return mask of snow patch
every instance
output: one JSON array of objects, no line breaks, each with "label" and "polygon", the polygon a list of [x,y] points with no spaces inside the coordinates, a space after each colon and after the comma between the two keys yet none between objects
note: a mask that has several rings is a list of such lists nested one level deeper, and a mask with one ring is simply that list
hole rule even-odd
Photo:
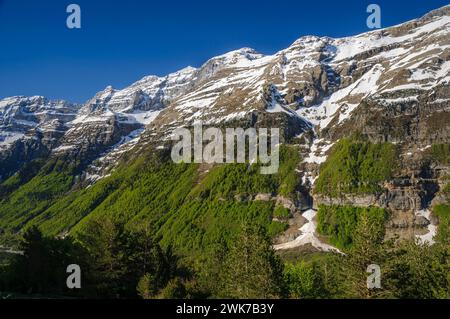
[{"label": "snow patch", "polygon": [[0,147],[3,148],[7,147],[7,146],[11,145],[15,142],[21,139],[26,134],[19,132],[2,132],[2,135],[0,135]]},{"label": "snow patch", "polygon": [[430,223],[427,228],[428,228],[428,233],[427,233],[423,235],[416,235],[416,237],[419,241],[420,243],[425,244],[433,245],[435,243],[434,238],[436,236],[437,232],[437,225],[433,224],[431,218],[431,212],[427,209],[423,210],[421,210],[417,212],[416,211],[416,216],[420,216],[425,218],[430,221]]},{"label": "snow patch", "polygon": [[283,250],[290,249],[305,245],[310,244],[319,250],[327,252],[334,252],[341,253],[337,248],[327,244],[323,243],[317,238],[315,234],[317,226],[314,220],[317,214],[317,211],[310,209],[306,211],[301,215],[308,221],[299,230],[303,233],[293,241],[273,246],[275,250]]}]

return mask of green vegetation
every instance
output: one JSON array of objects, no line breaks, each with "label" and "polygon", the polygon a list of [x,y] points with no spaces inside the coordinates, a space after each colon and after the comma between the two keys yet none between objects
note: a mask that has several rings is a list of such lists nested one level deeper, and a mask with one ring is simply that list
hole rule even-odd
[{"label": "green vegetation", "polygon": [[289,209],[286,208],[282,206],[276,206],[273,215],[274,213],[274,217],[281,218],[285,218],[289,217],[290,213]]},{"label": "green vegetation", "polygon": [[444,165],[449,165],[450,163],[450,144],[433,144],[431,149],[431,153],[432,159]]},{"label": "green vegetation", "polygon": [[[261,175],[258,165],[237,164],[233,165],[216,165],[206,175],[202,175],[198,164],[175,164],[160,154],[149,154],[131,162],[124,163],[111,175],[84,189],[76,189],[74,185],[74,168],[66,168],[56,163],[52,165],[47,164],[32,178],[19,178],[28,181],[10,192],[0,203],[0,228],[6,234],[16,234],[18,230],[36,226],[46,235],[57,236],[65,233],[71,229],[74,236],[83,235],[87,224],[92,220],[107,218],[123,223],[127,229],[140,224],[144,221],[151,223],[160,239],[161,245],[166,248],[171,244],[178,253],[192,256],[201,255],[218,241],[223,239],[228,243],[240,224],[249,220],[266,229],[270,236],[274,236],[286,229],[287,223],[272,220],[275,208],[273,202],[257,202],[250,200],[237,200],[237,197],[248,198],[260,193],[282,194],[295,197],[298,180],[294,169],[299,161],[298,148],[290,146],[282,146],[280,154],[281,160],[279,173],[274,175]],[[13,176],[1,186],[15,185],[14,180],[18,180],[19,176]]]},{"label": "green vegetation", "polygon": [[439,243],[432,246],[424,245],[418,245],[411,242],[402,242],[390,255],[390,260],[389,264],[390,270],[385,276],[394,297],[406,299],[450,299],[450,252],[448,244]]},{"label": "green vegetation", "polygon": [[[348,251],[348,256],[346,261],[342,266],[343,272],[342,285],[350,297],[362,297],[367,299],[380,296],[386,292],[379,289],[368,289],[367,284],[367,269],[369,265],[378,265],[382,269],[382,265],[386,265],[389,261],[388,255],[389,249],[383,249],[384,231],[384,224],[380,222],[379,212],[375,211],[364,211],[362,210],[357,212],[357,222],[354,230],[351,235],[352,239],[352,244]],[[383,282],[383,284],[388,285],[388,282]],[[342,210],[345,212],[349,212],[349,210]],[[388,248],[390,243],[387,243]]]},{"label": "green vegetation", "polygon": [[260,174],[260,165],[237,164],[229,165],[220,165],[211,170],[202,182],[193,192],[198,195],[202,198],[210,198],[233,199],[233,195],[253,195],[259,193],[265,193],[278,194],[288,197],[295,195],[296,190],[300,182],[298,175],[294,171],[300,160],[298,147],[282,145],[280,149],[280,166],[277,174],[273,175],[264,175]]},{"label": "green vegetation", "polygon": [[442,204],[440,205],[436,205],[434,208],[433,213],[437,216],[439,220],[439,224],[437,238],[439,241],[447,243],[450,248],[450,204]]},{"label": "green vegetation", "polygon": [[[3,195],[0,201],[0,228],[7,230],[17,230],[26,226],[29,221],[42,213],[56,200],[62,197],[65,193],[69,191],[73,183],[74,166],[65,164],[61,161],[54,160],[49,162],[42,167],[34,177],[29,176],[38,169],[39,164],[31,164],[25,167],[22,171],[6,180],[1,186],[0,191]],[[26,183],[19,186],[22,181]]]},{"label": "green vegetation", "polygon": [[[284,264],[275,254],[271,246],[271,239],[263,228],[246,223],[241,225],[228,244],[220,240],[200,259],[193,263],[174,254],[170,246],[165,249],[160,246],[151,225],[146,223],[128,229],[121,223],[108,218],[92,220],[86,224],[83,235],[79,234],[76,238],[57,239],[43,236],[35,227],[28,228],[20,245],[25,254],[9,256],[0,262],[0,295],[11,298],[31,296],[35,297],[122,298],[300,298],[449,298],[449,276],[450,254],[449,246],[440,240],[432,247],[411,242],[396,244],[382,241],[384,234],[368,214],[362,214],[352,235],[352,244],[345,255],[321,254],[312,254]],[[73,263],[80,264],[82,271],[82,289],[71,291],[66,288],[66,266]],[[367,289],[367,266],[371,264],[378,264],[382,272],[382,289]]]},{"label": "green vegetation", "polygon": [[[317,298],[449,298],[450,269],[449,228],[449,205],[437,205],[434,212],[440,221],[437,243],[431,247],[410,243],[383,242],[386,212],[379,208],[361,208],[341,206],[320,206],[318,214],[318,231],[343,251],[345,255],[310,252],[284,260],[272,250],[272,237],[286,229],[285,219],[290,212],[272,201],[252,201],[257,193],[277,194],[296,199],[299,181],[295,169],[300,159],[297,147],[283,146],[281,150],[281,166],[278,174],[266,176],[260,174],[258,165],[216,165],[205,172],[205,168],[196,164],[174,164],[162,155],[153,153],[124,163],[112,174],[87,188],[80,189],[76,182],[77,168],[58,161],[47,162],[35,161],[0,185],[0,234],[3,239],[20,240],[19,248],[25,255],[0,255],[0,295],[33,296],[128,298]],[[389,144],[354,143],[345,140],[337,144],[318,181],[318,189],[330,196],[347,193],[366,193],[377,191],[380,183],[390,177],[395,149]],[[81,265],[83,273],[83,289],[69,292],[65,286],[67,276],[66,266],[73,263]],[[382,290],[368,290],[366,284],[368,264],[379,264],[382,270]],[[69,235],[59,240],[60,234]]]},{"label": "green vegetation", "polygon": [[354,142],[349,139],[342,139],[334,146],[328,159],[321,168],[321,172],[315,186],[315,191],[320,194],[335,197],[339,197],[345,194],[371,194],[380,191],[382,182],[390,179],[396,160],[396,150],[394,145],[388,143],[374,144],[367,142]]},{"label": "green vegetation", "polygon": [[443,192],[448,198],[450,195],[450,182],[446,184],[443,190]]},{"label": "green vegetation", "polygon": [[0,185],[0,198],[2,198],[13,191],[17,189],[22,185],[27,183],[29,181],[36,175],[40,172],[39,171],[45,164],[44,160],[34,160],[24,165],[21,170],[12,176],[1,184]]},{"label": "green vegetation", "polygon": [[257,299],[276,298],[281,296],[282,292],[282,273],[283,269],[281,261],[275,254],[272,247],[270,239],[263,229],[250,226],[244,225],[240,232],[231,245],[226,256],[219,276],[222,288],[218,295],[225,298],[236,298]]},{"label": "green vegetation", "polygon": [[331,206],[321,205],[319,208],[317,217],[318,225],[317,229],[320,234],[327,236],[332,244],[340,248],[349,248],[352,244],[354,239],[353,237],[358,225],[362,219],[367,217],[369,219],[370,223],[377,226],[377,232],[380,233],[384,232],[384,225],[388,215],[384,209],[373,207],[365,208],[361,208],[349,206]]},{"label": "green vegetation", "polygon": [[[20,244],[23,255],[15,255],[9,265],[4,265],[0,275],[0,291],[11,291],[16,294],[51,295],[72,297],[107,298],[136,298],[143,288],[142,278],[148,278],[148,296],[156,297],[176,278],[187,281],[187,276],[170,250],[164,251],[154,240],[151,233],[146,228],[136,229],[131,232],[124,229],[122,225],[109,220],[104,220],[100,223],[91,224],[89,235],[76,241],[69,239],[58,239],[42,236],[41,232],[35,227],[31,227],[25,232]],[[67,274],[66,269],[69,264],[78,264],[82,270],[82,291],[68,289],[66,285]],[[139,286],[141,290],[135,290]]]},{"label": "green vegetation", "polygon": [[295,299],[312,299],[324,297],[326,296],[323,274],[318,263],[306,262],[302,260],[295,263],[286,263],[284,268],[283,279],[287,293],[287,297]]},{"label": "green vegetation", "polygon": [[[341,298],[418,298],[428,299],[441,298],[445,299],[450,297],[450,251],[447,237],[436,238],[436,244],[432,246],[415,243],[411,241],[396,242],[392,241],[384,241],[384,232],[380,226],[378,221],[371,218],[370,214],[361,214],[352,235],[352,245],[345,250],[345,256],[331,257],[320,262],[321,267],[314,273],[322,278],[317,281],[324,284],[326,295]],[[367,289],[367,267],[374,264],[380,266],[381,274],[381,289]]]}]

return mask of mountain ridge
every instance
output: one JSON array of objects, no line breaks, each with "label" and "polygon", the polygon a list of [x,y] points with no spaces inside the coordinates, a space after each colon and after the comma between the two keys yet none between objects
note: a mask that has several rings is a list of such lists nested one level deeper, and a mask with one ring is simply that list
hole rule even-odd
[{"label": "mountain ridge", "polygon": [[[125,161],[139,158],[148,151],[167,153],[171,145],[170,134],[177,127],[191,127],[194,122],[202,121],[205,126],[280,127],[282,142],[299,146],[298,163],[295,171],[301,181],[296,194],[302,208],[310,208],[312,197],[316,206],[322,203],[376,205],[391,210],[395,219],[405,212],[417,212],[427,208],[437,196],[449,167],[428,159],[434,144],[449,144],[450,103],[449,92],[450,70],[450,6],[445,6],[417,19],[392,27],[343,38],[304,36],[293,42],[290,46],[271,55],[263,55],[250,48],[241,48],[210,59],[198,68],[188,67],[162,77],[146,76],[120,91],[109,86],[82,105],[47,100],[43,97],[16,97],[0,100],[0,182],[14,177],[23,166],[40,159],[74,165],[72,188],[89,188],[110,175]],[[335,152],[339,142],[355,135],[372,144],[388,143],[396,146],[399,165],[379,194],[358,198],[351,194],[340,194],[339,198],[316,192],[316,182],[321,172],[321,167]],[[43,110],[42,115],[28,110]]]}]

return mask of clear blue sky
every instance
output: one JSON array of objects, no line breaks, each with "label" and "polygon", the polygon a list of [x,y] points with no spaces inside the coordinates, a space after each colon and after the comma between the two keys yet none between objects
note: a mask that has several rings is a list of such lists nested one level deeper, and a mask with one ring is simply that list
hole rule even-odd
[{"label": "clear blue sky", "polygon": [[[368,31],[365,21],[367,17],[366,8],[369,3],[378,3],[382,9],[382,26],[386,27],[418,17],[433,9],[446,5],[450,1],[432,0],[411,0],[407,1],[377,0],[312,1],[290,0],[224,0],[218,1],[178,0],[128,0],[124,1],[114,0],[0,0],[0,98],[13,95],[44,95],[51,98],[60,98],[82,103],[109,84],[120,89],[148,74],[164,75],[189,65],[199,66],[210,57],[243,47],[251,47],[263,53],[273,53],[287,46],[301,36],[310,34],[340,37]],[[66,6],[74,2],[81,6],[82,29],[72,31],[66,27]]]}]

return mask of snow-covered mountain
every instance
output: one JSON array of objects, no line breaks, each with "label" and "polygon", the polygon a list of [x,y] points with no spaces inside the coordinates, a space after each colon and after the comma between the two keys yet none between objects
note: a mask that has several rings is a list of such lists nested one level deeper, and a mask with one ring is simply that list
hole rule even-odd
[{"label": "snow-covered mountain", "polygon": [[68,123],[76,118],[79,106],[63,101],[51,101],[41,96],[36,96],[32,97],[13,97],[0,100],[0,180],[14,173],[22,164],[35,158],[48,156],[51,150],[58,146],[62,137],[64,136],[69,128]]},{"label": "snow-covered mountain", "polygon": [[[273,121],[281,124],[287,139],[306,133],[304,142],[306,171],[304,179],[306,185],[314,181],[315,165],[323,162],[332,144],[352,130],[360,130],[372,140],[406,144],[404,148],[424,148],[434,142],[448,141],[450,60],[450,5],[431,12],[422,18],[393,27],[339,39],[310,36],[300,38],[287,48],[272,55],[264,55],[246,47],[211,59],[198,68],[189,67],[164,77],[148,76],[119,91],[109,86],[80,107],[63,101],[49,101],[42,97],[19,97],[7,98],[0,101],[0,158],[3,163],[21,163],[45,155],[76,159],[84,163],[88,172],[98,178],[112,168],[122,155],[130,151],[137,153],[151,143],[164,144],[172,129],[201,120],[207,125],[222,125],[233,122],[244,122],[256,126]],[[0,174],[4,178],[14,173],[20,165],[5,165]],[[440,121],[431,135],[428,130],[430,118],[439,117]],[[393,118],[401,120],[401,125],[394,123]]]},{"label": "snow-covered mountain", "polygon": [[25,136],[24,134],[33,130],[47,133],[54,132],[63,132],[65,123],[75,119],[78,110],[78,106],[62,101],[50,101],[43,97],[39,96],[33,97],[17,97],[7,98],[0,101],[0,131],[1,137],[0,147],[5,148],[9,145]]}]

